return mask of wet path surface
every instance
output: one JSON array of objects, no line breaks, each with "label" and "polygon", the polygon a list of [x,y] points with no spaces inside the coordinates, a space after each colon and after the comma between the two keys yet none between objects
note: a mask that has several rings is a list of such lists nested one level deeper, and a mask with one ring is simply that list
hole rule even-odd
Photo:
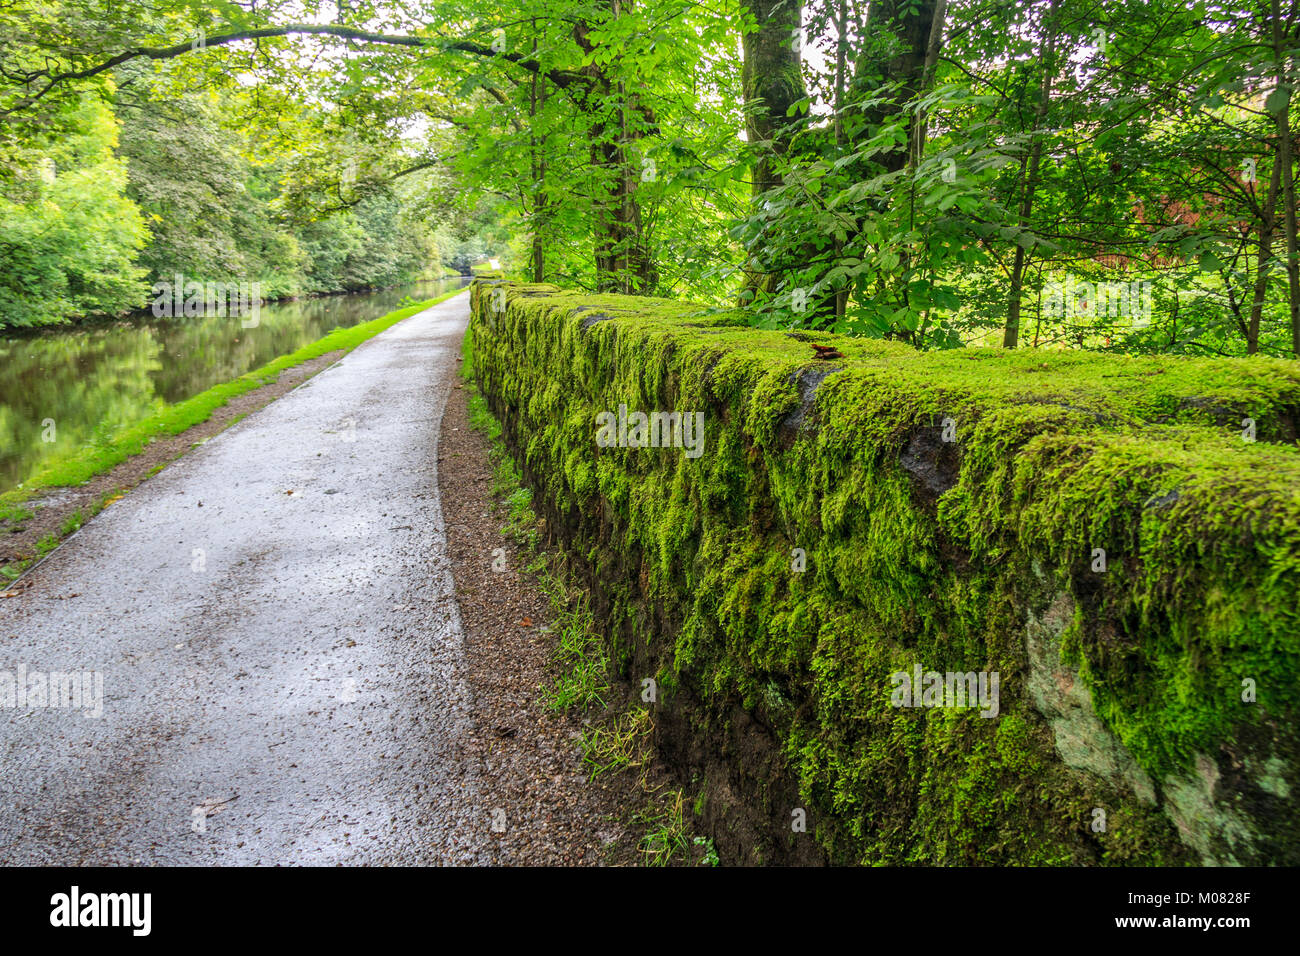
[{"label": "wet path surface", "polygon": [[[459,622],[448,564],[436,468],[439,424],[469,312],[464,294],[392,327],[304,385],[198,448],[105,510],[33,572],[33,585],[18,598],[0,602],[0,863],[327,864],[487,862],[491,810],[475,763],[463,754],[468,711]],[[77,679],[81,708],[31,705],[51,673],[102,675],[102,702],[97,703],[96,678]],[[5,707],[22,670],[30,701]]]}]

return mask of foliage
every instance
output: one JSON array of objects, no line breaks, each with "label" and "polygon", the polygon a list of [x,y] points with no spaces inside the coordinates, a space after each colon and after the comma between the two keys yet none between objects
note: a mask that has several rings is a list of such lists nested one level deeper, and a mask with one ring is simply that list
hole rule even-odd
[{"label": "foliage", "polygon": [[[154,276],[185,268],[200,277],[255,276],[278,294],[373,287],[452,263],[460,271],[499,257],[512,275],[594,291],[683,296],[717,305],[742,297],[760,328],[818,328],[936,348],[991,344],[1136,353],[1293,354],[1300,348],[1300,254],[1296,250],[1293,135],[1296,105],[1287,76],[1300,42],[1300,11],[1272,0],[1227,5],[1216,0],[1056,0],[728,1],[708,8],[682,0],[530,0],[505,12],[476,0],[384,6],[269,0],[252,8],[220,2],[98,4],[20,0],[0,15],[0,35],[15,52],[0,77],[1,144],[21,170],[74,127],[77,98],[94,89],[121,112],[132,176],[127,195],[144,209],[155,235],[140,261]],[[43,317],[70,308],[114,308],[122,290],[99,290],[107,271],[96,270],[91,293],[43,305]],[[803,23],[802,57],[792,54],[791,24]],[[106,67],[124,49],[154,50]],[[45,261],[48,282],[67,258]]]},{"label": "foliage", "polygon": [[66,134],[43,149],[25,149],[19,159],[23,170],[0,191],[0,321],[0,325],[27,326],[65,321],[68,316],[120,310],[140,302],[144,271],[133,264],[134,257],[146,241],[147,231],[138,209],[124,193],[127,169],[114,152],[118,131],[110,109],[88,95],[66,116]]},{"label": "foliage", "polygon": [[[621,669],[689,690],[678,707],[699,700],[688,723],[715,743],[740,707],[774,731],[826,851],[843,862],[1017,863],[1294,860],[1294,832],[1276,828],[1300,782],[1300,742],[1275,728],[1294,726],[1299,624],[1292,598],[1300,571],[1300,459],[1294,446],[1300,367],[1280,360],[1203,360],[980,349],[921,353],[899,343],[746,329],[689,303],[567,293],[550,286],[508,287],[506,312],[493,312],[491,279],[475,287],[475,373],[525,471],[537,479],[533,504],[600,586],[608,654]],[[939,671],[998,671],[1003,682],[1000,717],[986,721],[970,711],[893,709],[889,675],[917,664]],[[594,416],[622,403],[631,409],[704,409],[707,441],[698,460],[673,449],[594,447]],[[1076,682],[1090,703],[1055,710],[1035,697]],[[1111,832],[1090,831],[1090,807],[1110,807]],[[1092,741],[1066,763],[1056,749],[1072,738]],[[1269,691],[1250,704],[1241,695],[1246,678]],[[764,793],[772,773],[752,766],[754,792]],[[827,364],[809,344],[832,345],[843,357]],[[792,571],[793,548],[806,551],[807,572]],[[1105,574],[1092,568],[1098,546],[1110,557]],[[954,423],[954,442],[942,441],[945,418]],[[1089,732],[1067,722],[1087,713]]]},{"label": "foliage", "polygon": [[[861,22],[845,2],[813,3],[813,28],[827,53],[847,53],[847,81],[836,84],[824,69],[807,68],[809,92],[787,118],[790,149],[781,159],[781,175],[735,232],[758,267],[774,276],[770,293],[757,301],[760,328],[813,327],[943,348],[997,343],[1138,353],[1296,354],[1288,288],[1283,242],[1285,197],[1270,185],[1287,114],[1297,110],[1274,74],[1300,44],[1300,14],[1260,3],[1039,0],[1027,4],[960,0],[947,4],[938,37],[921,25],[939,56],[923,65],[908,4],[873,4],[873,19]],[[1096,294],[1095,284],[1146,283],[1140,305]],[[910,51],[917,54],[913,87],[894,79]],[[1063,287],[1086,290],[1056,309],[1053,295]],[[1282,47],[1273,47],[1269,30],[1281,16]],[[913,6],[925,20],[936,8],[931,0]]]}]

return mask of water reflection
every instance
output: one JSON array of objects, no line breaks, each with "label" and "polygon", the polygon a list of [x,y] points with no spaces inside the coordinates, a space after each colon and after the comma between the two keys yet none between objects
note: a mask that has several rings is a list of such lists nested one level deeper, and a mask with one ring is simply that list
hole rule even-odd
[{"label": "water reflection", "polygon": [[423,282],[374,293],[338,296],[262,305],[255,328],[242,328],[240,317],[154,318],[152,314],[113,323],[0,339],[0,490],[11,488],[37,471],[47,457],[110,437],[118,428],[135,423],[168,404],[173,404],[265,364],[322,337],[336,327],[350,327],[394,311],[406,296],[424,300],[465,285],[466,278]]}]

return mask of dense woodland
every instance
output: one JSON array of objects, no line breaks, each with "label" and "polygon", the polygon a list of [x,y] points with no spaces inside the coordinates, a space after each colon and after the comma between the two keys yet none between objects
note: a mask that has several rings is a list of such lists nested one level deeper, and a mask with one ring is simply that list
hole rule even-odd
[{"label": "dense woodland", "polygon": [[284,0],[0,0],[0,325],[32,325],[141,306],[151,280],[178,271],[200,279],[262,281],[271,296],[387,285],[499,255],[515,276],[595,291],[688,298],[722,309],[742,303],[757,326],[820,328],[938,348],[980,345],[1222,355],[1300,353],[1300,255],[1297,251],[1295,96],[1300,9],[1286,0],[1035,0],[810,0],[562,0],[395,2]]}]

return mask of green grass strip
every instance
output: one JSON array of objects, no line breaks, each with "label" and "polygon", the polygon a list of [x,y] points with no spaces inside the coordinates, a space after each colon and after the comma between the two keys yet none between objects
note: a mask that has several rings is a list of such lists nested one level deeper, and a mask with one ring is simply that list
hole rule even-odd
[{"label": "green grass strip", "polygon": [[466,290],[457,290],[349,328],[336,329],[320,339],[229,382],[214,386],[188,399],[167,407],[118,433],[106,442],[81,448],[63,457],[53,460],[22,485],[0,494],[0,519],[20,511],[14,506],[44,489],[79,485],[140,452],[157,436],[178,434],[209,419],[214,411],[238,396],[274,382],[284,370],[337,350],[349,351],[399,322]]}]

